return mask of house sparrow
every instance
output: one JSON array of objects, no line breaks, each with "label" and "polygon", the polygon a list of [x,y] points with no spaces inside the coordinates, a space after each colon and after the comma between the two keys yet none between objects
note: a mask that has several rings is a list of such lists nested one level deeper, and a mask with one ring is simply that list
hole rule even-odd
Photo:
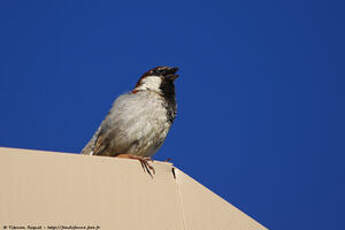
[{"label": "house sparrow", "polygon": [[86,146],[82,150],[81,154],[109,156],[133,159],[138,159],[141,163],[143,168],[151,175],[150,169],[154,174],[154,169],[147,161],[152,160],[151,156],[156,153],[163,143],[176,116],[176,111],[177,107],[176,102],[174,80],[180,76],[176,74],[179,68],[175,67],[160,66],[150,70],[143,74],[132,91],[120,96],[115,100],[111,109],[105,119]]}]

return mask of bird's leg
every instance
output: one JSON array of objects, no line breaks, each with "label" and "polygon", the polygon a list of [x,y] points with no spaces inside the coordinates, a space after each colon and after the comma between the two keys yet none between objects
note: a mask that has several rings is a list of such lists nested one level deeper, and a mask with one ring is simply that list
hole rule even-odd
[{"label": "bird's leg", "polygon": [[145,171],[150,174],[151,177],[152,175],[151,170],[155,175],[155,171],[154,169],[149,163],[149,161],[154,161],[149,157],[144,157],[136,155],[130,154],[119,154],[115,157],[130,159],[132,159],[139,160],[144,170]]}]

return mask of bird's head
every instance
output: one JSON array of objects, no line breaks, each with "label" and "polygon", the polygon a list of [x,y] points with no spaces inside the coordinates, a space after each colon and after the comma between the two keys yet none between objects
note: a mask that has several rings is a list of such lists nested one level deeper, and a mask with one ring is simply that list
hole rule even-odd
[{"label": "bird's head", "polygon": [[175,96],[175,90],[174,83],[175,79],[179,77],[179,75],[175,73],[178,71],[178,67],[158,66],[144,73],[138,81],[133,91],[134,93],[140,91],[147,90],[159,93],[160,94],[166,96],[166,95]]}]

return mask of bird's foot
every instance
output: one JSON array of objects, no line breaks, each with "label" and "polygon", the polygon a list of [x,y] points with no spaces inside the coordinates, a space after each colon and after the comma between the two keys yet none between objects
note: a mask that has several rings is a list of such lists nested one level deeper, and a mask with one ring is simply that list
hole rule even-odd
[{"label": "bird's foot", "polygon": [[155,174],[155,170],[154,169],[149,163],[149,161],[153,162],[153,160],[149,157],[144,157],[131,154],[119,154],[115,157],[130,159],[140,160],[139,161],[145,172],[146,172],[152,177],[152,173],[153,173],[154,175]]}]

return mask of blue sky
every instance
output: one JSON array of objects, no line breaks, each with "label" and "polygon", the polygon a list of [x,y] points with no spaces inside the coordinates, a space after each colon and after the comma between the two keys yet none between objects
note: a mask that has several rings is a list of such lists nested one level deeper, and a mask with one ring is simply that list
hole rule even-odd
[{"label": "blue sky", "polygon": [[158,65],[179,66],[181,76],[177,81],[178,117],[163,147],[154,157],[158,160],[172,158],[175,165],[270,229],[345,229],[344,213],[345,201],[345,137],[344,78],[345,28],[345,1],[252,1],[134,1],[130,2],[104,1],[74,1],[1,1],[0,6],[0,128],[0,146],[39,149],[78,153],[94,132],[117,96],[132,89],[140,75],[148,69]]}]

